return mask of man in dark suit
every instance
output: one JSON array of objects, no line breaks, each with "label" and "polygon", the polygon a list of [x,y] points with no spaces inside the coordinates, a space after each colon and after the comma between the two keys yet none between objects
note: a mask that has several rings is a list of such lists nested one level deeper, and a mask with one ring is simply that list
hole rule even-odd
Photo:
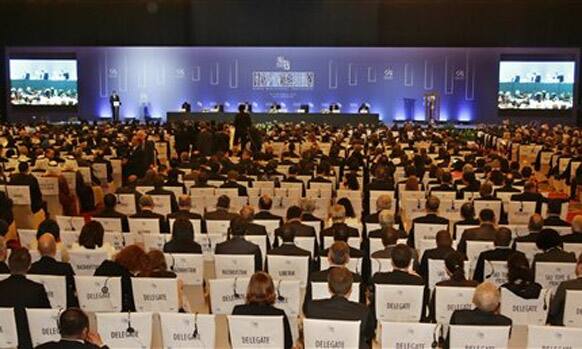
[{"label": "man in dark suit", "polygon": [[199,214],[191,211],[191,196],[183,194],[178,199],[178,210],[168,215],[168,219],[173,218],[171,219],[176,219],[180,218],[190,220],[202,220],[202,216]]},{"label": "man in dark suit", "polygon": [[380,195],[376,200],[376,207],[377,211],[363,218],[364,226],[365,224],[366,223],[379,223],[378,214],[383,210],[390,210],[392,206],[392,200],[390,196],[388,195]]},{"label": "man in dark suit", "polygon": [[476,193],[478,192],[480,188],[480,184],[479,180],[477,180],[474,171],[469,171],[471,172],[467,172],[463,173],[462,181],[462,185],[464,185],[464,187],[459,190],[457,195],[457,199],[464,199],[465,193]]},{"label": "man in dark suit", "polygon": [[277,237],[280,237],[283,228],[287,226],[293,227],[294,232],[295,236],[308,237],[314,237],[315,251],[317,251],[318,242],[317,242],[315,229],[311,226],[303,224],[300,219],[302,212],[301,208],[297,206],[291,206],[287,209],[286,218],[286,222],[280,227],[275,230],[275,237],[274,246],[277,247],[278,245],[278,241]]},{"label": "man in dark suit", "polygon": [[226,195],[222,195],[217,199],[216,210],[205,213],[205,220],[225,220],[229,221],[233,219],[239,215],[235,213],[229,212],[230,202],[230,198]]},{"label": "man in dark suit", "polygon": [[0,236],[0,274],[7,274],[11,273],[6,263],[7,253],[7,248],[6,241],[4,237],[5,236]]},{"label": "man in dark suit", "polygon": [[146,152],[145,148],[137,135],[133,135],[131,142],[131,148],[128,155],[127,160],[125,163],[124,171],[125,173],[124,178],[134,174],[136,176],[141,179],[149,168],[149,164],[147,163]]},{"label": "man in dark suit", "polygon": [[234,140],[235,144],[241,144],[241,149],[244,149],[246,145],[250,138],[250,129],[252,126],[252,121],[249,113],[246,112],[246,107],[242,104],[238,108],[239,112],[236,115],[234,120],[235,134]]},{"label": "man in dark suit", "polygon": [[263,194],[259,199],[258,203],[259,211],[260,212],[256,213],[254,218],[258,220],[278,220],[282,226],[283,222],[283,218],[270,212],[273,202],[271,197],[267,194]]},{"label": "man in dark suit", "polygon": [[520,202],[518,201],[531,202],[536,202],[536,212],[539,213],[541,212],[541,204],[548,201],[544,196],[537,191],[537,185],[533,182],[530,181],[525,183],[524,192],[520,194],[515,194],[511,196],[510,200]]},{"label": "man in dark suit", "polygon": [[552,229],[546,229],[541,230],[535,244],[542,252],[535,255],[532,263],[532,267],[535,274],[535,267],[537,262],[551,262],[576,263],[576,255],[572,252],[567,252],[562,249],[562,239],[558,232]]},{"label": "man in dark suit", "polygon": [[502,187],[495,190],[495,195],[498,193],[505,193],[509,192],[514,193],[520,193],[520,190],[514,187],[513,186],[514,178],[513,174],[510,173],[505,176],[504,180],[504,184]]},{"label": "man in dark suit", "polygon": [[164,182],[163,178],[159,175],[157,175],[154,180],[154,189],[147,192],[146,194],[151,195],[160,195],[169,196],[170,198],[170,206],[171,212],[175,212],[178,211],[178,206],[174,191],[167,190],[163,188],[164,184]]},{"label": "man in dark suit", "polygon": [[214,142],[213,138],[213,133],[210,129],[205,122],[201,122],[199,126],[200,130],[196,137],[196,148],[201,156],[207,157],[212,155],[213,151],[213,146]]},{"label": "man in dark suit", "polygon": [[237,178],[239,177],[239,173],[238,172],[234,170],[230,170],[227,174],[227,179],[225,183],[220,186],[220,188],[233,188],[238,189],[238,196],[247,196],[247,190],[245,186],[238,183],[237,182]]},{"label": "man in dark suit", "polygon": [[458,252],[466,255],[467,245],[467,241],[495,241],[497,230],[495,226],[495,215],[492,209],[483,209],[479,214],[480,226],[476,228],[466,229],[463,233],[460,241],[457,247]]},{"label": "man in dark suit", "polygon": [[119,121],[119,115],[120,107],[121,103],[120,98],[116,91],[114,90],[110,96],[109,101],[111,109],[112,117],[112,121],[115,122]]},{"label": "man in dark suit", "polygon": [[141,197],[139,201],[139,205],[140,209],[139,212],[129,217],[132,218],[157,218],[159,221],[160,233],[169,233],[169,229],[168,224],[164,216],[160,214],[153,212],[154,204],[153,200],[150,196],[146,194]]},{"label": "man in dark suit", "polygon": [[508,261],[513,254],[522,254],[524,253],[512,249],[510,245],[512,237],[511,231],[508,228],[502,227],[497,230],[494,242],[495,247],[494,249],[481,252],[478,258],[474,273],[473,279],[482,283],[486,277],[484,274],[485,264],[491,261]]},{"label": "man in dark suit", "polygon": [[367,196],[369,197],[369,191],[395,191],[394,181],[389,179],[388,174],[387,168],[384,166],[378,166],[375,171],[375,178],[365,187]]},{"label": "man in dark suit", "polygon": [[[494,284],[486,282],[476,287],[473,299],[475,309],[470,310],[466,309],[462,310],[455,310],[452,314],[450,322],[451,325],[463,325],[486,326],[512,326],[512,320],[506,316],[498,314],[497,312],[500,302],[500,292]],[[449,348],[448,339],[445,348]]]},{"label": "man in dark suit", "polygon": [[[305,256],[309,257],[309,269],[314,271],[314,266],[311,254],[311,252],[303,249],[297,246],[294,242],[294,238],[295,236],[293,227],[289,226],[285,226],[280,233],[280,237],[282,240],[282,244],[278,247],[274,248],[267,252],[268,255],[296,256]],[[269,270],[267,264],[265,266],[265,270]]]},{"label": "man in dark suit", "polygon": [[481,201],[501,201],[501,199],[500,198],[496,198],[493,194],[493,186],[491,182],[487,181],[482,184],[481,185],[479,192],[479,197],[475,198],[474,199],[474,200]]},{"label": "man in dark suit", "polygon": [[231,220],[229,232],[230,232],[230,239],[224,242],[217,244],[215,250],[215,254],[242,255],[254,255],[255,267],[255,271],[259,271],[262,270],[262,257],[260,248],[255,244],[245,240],[244,238],[245,230],[245,220],[238,216]]},{"label": "man in dark suit", "polygon": [[121,220],[122,230],[124,232],[129,232],[129,227],[128,223],[127,216],[115,210],[117,203],[117,197],[113,194],[109,193],[104,196],[104,208],[100,211],[95,214],[94,217],[111,218],[118,218]]},{"label": "man in dark suit", "polygon": [[442,225],[446,224],[448,227],[449,220],[443,217],[437,216],[440,204],[440,199],[435,196],[429,196],[425,204],[426,215],[413,219],[412,223],[412,227],[410,232],[408,236],[408,242],[407,242],[410,247],[414,247],[415,245],[414,229],[415,229],[414,225],[418,223],[427,224],[438,224]]},{"label": "man in dark suit", "polygon": [[319,319],[361,321],[360,326],[360,349],[371,348],[372,341],[374,337],[374,333],[376,326],[376,321],[371,311],[366,305],[349,301],[348,298],[352,290],[353,276],[351,272],[345,268],[332,268],[328,274],[328,283],[329,289],[332,294],[332,298],[312,301],[308,301],[305,307],[304,312],[306,318]]},{"label": "man in dark suit", "polygon": [[[347,244],[348,240],[351,236],[351,231],[346,228],[350,228],[346,226],[339,226],[334,232],[333,239],[334,243],[339,241],[344,242]],[[350,258],[364,258],[364,253],[360,250],[349,245],[349,250]],[[321,256],[327,256],[328,254],[329,248],[322,250],[321,252]],[[362,270],[357,270],[358,273],[363,274]]]},{"label": "man in dark suit", "polygon": [[38,181],[33,175],[29,173],[29,166],[27,162],[20,162],[18,165],[18,173],[14,174],[10,177],[9,185],[17,185],[28,186],[30,191],[31,209],[34,214],[44,207],[44,204],[42,195]]},{"label": "man in dark suit", "polygon": [[[397,244],[399,236],[399,232],[393,228],[391,229],[383,229],[381,236],[382,242],[384,249],[376,251],[370,255],[371,263],[377,263],[380,261],[374,261],[377,259],[390,259],[392,250]],[[413,266],[414,270],[418,270],[418,256],[417,251],[411,248],[413,255]]]},{"label": "man in dark suit", "polygon": [[242,218],[245,223],[245,235],[251,235],[266,236],[267,250],[268,252],[271,248],[271,243],[265,227],[265,226],[259,224],[253,223],[254,215],[254,211],[253,206],[247,205],[243,206],[239,212],[239,216]]},{"label": "man in dark suit", "polygon": [[562,241],[565,243],[582,243],[582,215],[578,215],[573,218],[571,228],[572,226],[572,233],[567,235],[562,236]]},{"label": "man in dark suit", "polygon": [[47,342],[35,348],[39,349],[108,349],[107,345],[104,345],[98,333],[89,332],[89,318],[81,309],[75,308],[71,308],[63,311],[60,315],[58,323],[59,327],[59,331],[61,338],[58,342]]},{"label": "man in dark suit", "polygon": [[425,250],[425,252],[423,253],[419,268],[419,274],[423,279],[428,281],[429,260],[444,260],[450,254],[455,251],[452,247],[452,238],[450,234],[447,230],[442,230],[436,233],[436,241],[437,247],[432,249]]},{"label": "man in dark suit", "polygon": [[541,215],[536,213],[531,216],[528,223],[528,228],[529,234],[522,236],[518,236],[514,241],[512,247],[515,251],[518,242],[536,242],[540,232],[543,228],[544,224],[544,221]]},{"label": "man in dark suit", "polygon": [[31,274],[66,276],[66,284],[67,306],[70,307],[74,307],[78,306],[78,302],[75,293],[76,290],[74,276],[75,274],[70,264],[64,262],[60,262],[55,259],[57,251],[57,246],[53,235],[49,233],[44,233],[38,240],[38,250],[41,256],[40,259],[32,264],[28,272],[30,274]]},{"label": "man in dark suit", "polygon": [[9,259],[9,267],[12,274],[7,279],[0,281],[0,307],[14,308],[19,343],[18,349],[27,349],[32,348],[32,344],[29,331],[27,318],[25,309],[30,308],[50,308],[51,306],[47,294],[43,285],[26,279],[26,275],[31,263],[31,256],[27,249],[24,248],[12,249]]},{"label": "man in dark suit", "polygon": [[356,228],[350,227],[345,223],[346,213],[345,207],[338,204],[334,204],[331,208],[329,213],[332,221],[332,225],[328,228],[321,231],[320,238],[320,246],[324,246],[324,236],[335,236],[336,231],[342,230],[347,232],[348,237],[360,237],[358,230]]},{"label": "man in dark suit", "polygon": [[138,209],[137,205],[139,201],[139,200],[143,194],[136,190],[137,180],[137,176],[135,175],[129,175],[126,180],[125,183],[126,184],[121,187],[117,188],[115,192],[117,194],[134,194],[136,207],[136,211]]},{"label": "man in dark suit", "polygon": [[431,188],[431,193],[436,192],[456,192],[456,190],[453,184],[453,179],[451,173],[448,171],[444,171],[441,176],[441,184],[438,185]]},{"label": "man in dark suit", "polygon": [[548,216],[544,220],[544,226],[551,227],[556,227],[554,226],[563,227],[568,227],[572,226],[566,221],[561,219],[560,215],[562,206],[562,200],[558,199],[550,199],[548,202],[548,207],[547,212]]},{"label": "man in dark suit", "polygon": [[317,207],[314,199],[308,198],[303,198],[300,202],[300,206],[302,210],[301,221],[306,222],[320,222],[320,233],[324,227],[324,222],[322,218],[317,217],[313,214]]},{"label": "man in dark suit", "polygon": [[548,317],[550,324],[557,326],[564,326],[563,319],[566,297],[566,290],[582,290],[582,255],[577,259],[576,272],[575,270],[577,278],[561,282],[556,291],[551,303],[549,312]]}]

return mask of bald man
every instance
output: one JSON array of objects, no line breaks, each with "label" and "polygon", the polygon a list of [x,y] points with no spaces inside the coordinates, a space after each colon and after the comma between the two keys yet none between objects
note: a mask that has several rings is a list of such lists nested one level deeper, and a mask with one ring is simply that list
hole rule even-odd
[{"label": "bald man", "polygon": [[571,223],[572,233],[564,236],[562,237],[562,241],[565,243],[582,243],[582,215],[579,215],[575,216]]},{"label": "bald man", "polygon": [[41,256],[39,260],[31,265],[28,273],[32,274],[66,276],[67,296],[67,307],[76,307],[78,304],[75,294],[74,271],[69,263],[61,262],[56,260],[57,245],[53,235],[45,232],[38,240],[38,246],[37,248]]},{"label": "bald man", "polygon": [[473,304],[475,305],[475,309],[469,310],[457,310],[453,312],[450,322],[451,325],[466,325],[489,326],[512,326],[512,320],[505,316],[496,313],[499,307],[500,301],[500,292],[494,284],[485,281],[476,288],[473,297]]}]

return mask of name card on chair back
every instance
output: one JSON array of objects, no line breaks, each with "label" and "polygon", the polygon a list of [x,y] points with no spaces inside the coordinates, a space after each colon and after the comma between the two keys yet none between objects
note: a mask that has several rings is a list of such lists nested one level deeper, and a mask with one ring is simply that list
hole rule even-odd
[{"label": "name card on chair back", "polygon": [[306,286],[309,272],[309,256],[294,256],[272,255],[268,255],[267,258],[269,273],[272,275],[273,279],[286,280],[299,280],[302,288]]},{"label": "name card on chair back", "polygon": [[116,194],[117,198],[117,204],[115,208],[118,212],[122,213],[128,216],[135,214],[137,212],[136,205],[136,201],[135,194],[129,193],[125,194]]},{"label": "name card on chair back", "polygon": [[30,188],[28,185],[7,185],[6,188],[7,194],[10,199],[12,199],[14,205],[31,205]]},{"label": "name card on chair back", "polygon": [[500,313],[512,319],[513,325],[545,325],[549,309],[550,301],[550,290],[542,290],[538,298],[532,299],[525,299],[516,295],[507,288],[501,288],[501,294]]},{"label": "name card on chair back", "polygon": [[159,219],[155,218],[128,218],[129,229],[131,233],[141,234],[160,234],[160,226]]},{"label": "name card on chair back", "polygon": [[139,278],[132,278],[132,286],[135,305],[138,312],[179,312],[178,289],[178,280],[173,278]]},{"label": "name card on chair back", "polygon": [[162,312],[160,315],[161,329],[164,348],[184,348],[203,349],[215,347],[215,336],[216,330],[215,315],[209,314],[202,314],[166,313]]},{"label": "name card on chair back", "polygon": [[[436,283],[448,279],[448,274],[447,276],[444,260],[440,259],[428,259],[428,285],[431,290],[435,288]],[[468,277],[468,272],[466,266],[468,261],[465,261],[464,264],[465,277],[469,278]]]},{"label": "name card on chair back", "polygon": [[227,315],[231,315],[234,306],[245,303],[246,290],[250,279],[250,277],[244,278],[216,279],[209,279],[210,295],[210,308],[212,313],[218,315],[222,314]]},{"label": "name card on chair back", "polygon": [[390,349],[395,348],[430,348],[438,341],[437,324],[421,323],[384,322],[381,322],[381,340],[382,348]]},{"label": "name card on chair back", "polygon": [[424,286],[420,285],[387,285],[379,284],[375,286],[375,307],[377,319],[382,321],[405,322],[419,322],[424,312],[423,305]]},{"label": "name card on chair back", "polygon": [[70,250],[69,253],[69,260],[72,267],[76,275],[83,275],[87,276],[94,275],[95,271],[101,264],[104,261],[108,258],[107,252],[102,250]]},{"label": "name card on chair back", "polygon": [[215,257],[215,274],[216,278],[250,277],[254,274],[255,268],[255,264],[254,255],[238,255],[216,254]]},{"label": "name card on chair back", "polygon": [[171,202],[171,195],[162,194],[160,195],[151,195],[151,197],[154,203],[154,207],[152,211],[159,214],[166,216],[171,213],[172,213]]},{"label": "name card on chair back", "polygon": [[230,338],[232,349],[237,349],[284,348],[283,320],[283,316],[257,316],[235,315],[227,315]]},{"label": "name card on chair back", "polygon": [[325,348],[359,348],[360,326],[360,321],[345,321],[331,320],[303,319],[304,331],[304,341],[306,349]]},{"label": "name card on chair back", "polygon": [[500,349],[504,349],[508,347],[509,336],[511,327],[509,326],[478,326],[450,325],[450,348],[477,348]]},{"label": "name card on chair back", "polygon": [[527,348],[532,349],[544,349],[548,348],[555,349],[567,349],[580,348],[580,338],[582,338],[582,329],[578,328],[574,328],[557,326],[528,326]]},{"label": "name card on chair back", "polygon": [[56,309],[67,309],[67,293],[66,280],[65,276],[47,275],[40,275],[28,274],[27,278],[31,280],[42,284],[44,287],[51,305],[51,308]]},{"label": "name card on chair back", "polygon": [[98,332],[103,340],[110,348],[137,349],[148,349],[151,347],[152,331],[152,313],[97,313],[96,315]]},{"label": "name card on chair back", "polygon": [[563,322],[565,326],[570,327],[577,327],[582,328],[582,290],[566,290],[565,304],[564,309]]},{"label": "name card on chair back", "polygon": [[100,222],[103,227],[105,232],[121,232],[123,231],[122,226],[122,222],[121,218],[114,218],[96,217],[92,217],[92,220],[95,221]]},{"label": "name card on chair back", "polygon": [[117,312],[121,311],[122,307],[121,301],[122,297],[121,288],[121,277],[75,276],[75,283],[77,291],[77,295],[81,310],[93,312]]},{"label": "name card on chair back", "polygon": [[576,278],[576,263],[548,262],[535,262],[535,281],[542,285],[543,289],[551,289],[553,294],[561,282]]},{"label": "name card on chair back", "polygon": [[460,287],[438,286],[435,289],[435,313],[437,322],[443,324],[448,324],[452,314],[455,310],[468,309],[473,309],[473,304],[472,300],[475,288],[469,287]]},{"label": "name card on chair back", "polygon": [[15,318],[14,309],[12,308],[0,308],[0,327],[3,331],[0,331],[0,348],[16,348],[18,345],[18,337]]},{"label": "name card on chair back", "polygon": [[[329,298],[332,296],[329,290],[328,283],[326,282],[311,282],[312,294],[312,300],[325,299]],[[352,290],[348,299],[354,302],[359,302],[360,286],[360,282],[352,282]]]},{"label": "name card on chair back", "polygon": [[26,313],[28,321],[30,335],[34,347],[47,342],[54,341],[59,341],[61,338],[58,324],[60,313],[60,309],[26,309]]},{"label": "name card on chair back", "polygon": [[498,287],[504,284],[508,281],[508,269],[506,261],[497,261],[485,260],[484,267],[484,277],[487,281],[492,283]]},{"label": "name card on chair back", "polygon": [[170,270],[177,274],[178,278],[182,280],[185,285],[203,285],[204,259],[203,254],[169,253],[165,253],[166,262]]}]

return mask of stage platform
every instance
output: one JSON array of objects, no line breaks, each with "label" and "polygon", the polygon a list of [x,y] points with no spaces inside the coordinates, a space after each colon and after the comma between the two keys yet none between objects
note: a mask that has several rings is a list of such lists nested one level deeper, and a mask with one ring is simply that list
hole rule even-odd
[{"label": "stage platform", "polygon": [[[332,114],[316,113],[250,113],[253,123],[278,122],[291,122],[295,123],[304,122],[323,124],[328,124],[334,126],[343,126],[349,124],[354,125],[361,124],[375,124],[380,121],[379,114],[363,114],[341,113]],[[190,120],[193,121],[209,121],[222,122],[233,121],[236,114],[228,112],[222,113],[182,112],[167,112],[167,123]]]}]

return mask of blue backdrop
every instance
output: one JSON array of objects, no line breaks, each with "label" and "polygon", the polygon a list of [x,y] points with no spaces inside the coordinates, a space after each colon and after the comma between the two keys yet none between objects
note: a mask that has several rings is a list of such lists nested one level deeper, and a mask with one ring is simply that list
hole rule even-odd
[{"label": "blue backdrop", "polygon": [[[230,47],[15,47],[6,49],[6,61],[10,55],[75,54],[78,60],[79,94],[78,115],[89,119],[110,116],[108,96],[115,89],[122,99],[121,116],[143,117],[144,111],[154,117],[165,117],[166,111],[177,111],[183,101],[190,101],[193,111],[223,102],[228,110],[234,111],[239,102],[252,101],[254,111],[264,111],[273,102],[284,103],[289,110],[295,110],[302,104],[311,104],[311,111],[318,111],[334,102],[340,102],[344,112],[355,112],[362,102],[370,103],[372,112],[378,112],[385,122],[410,118],[424,119],[423,94],[435,91],[440,97],[440,119],[450,121],[499,122],[496,104],[500,54],[571,54],[578,58],[578,49],[496,48],[324,48]],[[260,88],[253,84],[253,74],[257,72],[300,72],[303,79],[309,74],[313,78],[312,85],[281,88]],[[61,111],[25,111],[8,106],[8,117],[13,120],[30,118],[31,115],[59,119],[72,115]],[[575,122],[572,116],[553,120],[563,122]]]}]

